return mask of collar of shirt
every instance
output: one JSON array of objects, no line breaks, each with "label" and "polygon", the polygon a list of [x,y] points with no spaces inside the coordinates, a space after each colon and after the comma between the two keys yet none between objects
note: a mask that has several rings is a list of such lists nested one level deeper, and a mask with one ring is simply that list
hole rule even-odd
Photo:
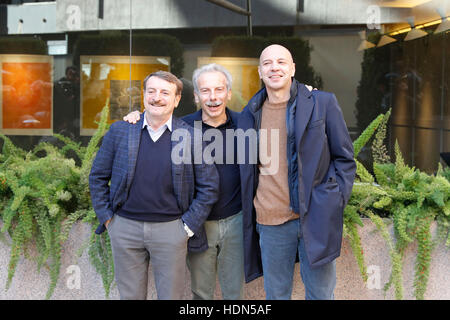
[{"label": "collar of shirt", "polygon": [[167,128],[168,130],[172,132],[172,114],[170,117],[167,122],[164,123],[161,127],[154,131],[148,123],[146,118],[146,114],[145,111],[143,115],[144,119],[142,129],[146,128],[152,140],[155,142],[160,138]]},{"label": "collar of shirt", "polygon": [[[203,125],[207,127],[208,128],[225,129],[234,127],[233,126],[232,119],[230,114],[229,113],[228,109],[226,107],[225,111],[227,118],[227,120],[223,123],[221,124],[217,127],[213,127],[204,122],[203,121]],[[197,120],[202,120],[201,116],[202,114],[201,112],[200,115],[200,119]]]}]

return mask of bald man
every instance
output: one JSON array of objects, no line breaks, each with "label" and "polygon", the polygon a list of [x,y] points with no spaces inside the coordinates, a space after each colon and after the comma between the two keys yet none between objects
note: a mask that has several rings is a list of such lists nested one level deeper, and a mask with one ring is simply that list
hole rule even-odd
[{"label": "bald man", "polygon": [[340,255],[343,224],[343,211],[351,193],[356,167],[354,160],[352,143],[340,108],[334,94],[316,90],[311,91],[295,79],[295,66],[290,52],[281,45],[270,45],[261,52],[258,70],[265,87],[256,93],[242,112],[237,127],[244,130],[254,129],[258,131],[258,164],[250,162],[251,143],[246,143],[245,164],[240,164],[244,232],[245,278],[248,282],[264,274],[264,286],[267,299],[291,299],[294,267],[298,257],[300,262],[300,273],[305,286],[305,299],[333,299],[336,282],[335,258]]}]

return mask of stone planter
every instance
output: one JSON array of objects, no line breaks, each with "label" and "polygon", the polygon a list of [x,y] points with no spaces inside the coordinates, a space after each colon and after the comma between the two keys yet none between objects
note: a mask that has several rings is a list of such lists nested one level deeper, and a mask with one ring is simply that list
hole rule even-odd
[{"label": "stone planter", "polygon": [[[364,284],[359,272],[357,264],[347,240],[343,240],[341,256],[337,260],[337,284],[334,297],[339,300],[366,299],[394,299],[394,291],[392,287],[385,295],[383,287],[390,277],[390,259],[386,244],[372,223],[368,219],[364,219],[364,227],[359,229],[366,263],[370,270],[368,285]],[[55,300],[75,300],[106,299],[101,278],[89,261],[87,250],[79,258],[76,252],[90,236],[90,225],[78,223],[73,226],[68,239],[65,243],[59,281],[52,297]],[[44,299],[49,285],[49,272],[43,266],[38,274],[35,262],[21,258],[18,264],[14,278],[8,291],[4,290],[7,278],[7,268],[9,260],[10,247],[6,241],[0,241],[0,300],[9,299]],[[446,248],[441,242],[433,251],[432,256],[429,279],[425,299],[450,299],[450,248]],[[414,266],[416,258],[416,246],[411,245],[406,252],[403,269],[404,299],[414,299],[413,281],[414,277]],[[245,298],[258,300],[266,298],[263,287],[263,279],[259,278],[245,286]],[[294,278],[293,299],[304,299],[304,290],[299,271],[299,265],[297,263]],[[149,276],[149,299],[156,299],[156,293],[152,276]],[[183,290],[185,299],[191,299],[189,280],[181,290]],[[114,285],[110,295],[109,299],[120,299],[117,289]],[[72,280],[78,271],[80,278],[79,289]],[[436,224],[432,224],[432,235],[436,234]],[[215,297],[221,300],[219,285]],[[185,271],[189,279],[189,270]],[[392,224],[389,228],[392,233]],[[5,237],[7,242],[12,241]]]}]

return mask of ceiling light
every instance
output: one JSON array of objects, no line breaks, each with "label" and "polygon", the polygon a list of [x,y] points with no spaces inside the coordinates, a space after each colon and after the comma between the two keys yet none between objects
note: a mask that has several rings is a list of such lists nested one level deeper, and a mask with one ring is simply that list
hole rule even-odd
[{"label": "ceiling light", "polygon": [[404,28],[396,31],[389,34],[391,36],[400,34],[405,33],[410,31],[411,29],[409,26],[408,28]]},{"label": "ceiling light", "polygon": [[359,47],[358,46],[358,51],[362,51],[370,48],[375,47],[375,44],[372,43],[366,40],[363,40]]},{"label": "ceiling light", "polygon": [[450,21],[448,17],[446,20],[445,18],[442,22],[434,32],[436,34],[441,32],[448,31],[450,28]]},{"label": "ceiling light", "polygon": [[381,47],[390,43],[397,41],[395,38],[390,37],[386,35],[383,35],[380,39],[377,45],[377,47]]},{"label": "ceiling light", "polygon": [[450,19],[447,15],[443,7],[441,7],[436,9],[441,18],[441,22],[437,29],[433,32],[436,34],[439,33],[444,32],[450,29]]},{"label": "ceiling light", "polygon": [[417,28],[414,28],[414,18],[412,17],[408,17],[407,20],[411,27],[412,28],[408,33],[404,39],[404,41],[408,41],[417,39],[428,35],[428,33],[424,31]]},{"label": "ceiling light", "polygon": [[408,41],[417,39],[428,35],[428,33],[422,30],[414,28],[409,32],[408,33],[404,39],[404,41]]},{"label": "ceiling light", "polygon": [[424,27],[427,27],[441,23],[442,21],[443,20],[440,19],[436,20],[423,24]]},{"label": "ceiling light", "polygon": [[361,44],[360,45],[357,50],[358,51],[362,51],[376,46],[372,43],[366,40],[366,31],[364,30],[360,32],[359,33],[360,37],[362,40]]}]

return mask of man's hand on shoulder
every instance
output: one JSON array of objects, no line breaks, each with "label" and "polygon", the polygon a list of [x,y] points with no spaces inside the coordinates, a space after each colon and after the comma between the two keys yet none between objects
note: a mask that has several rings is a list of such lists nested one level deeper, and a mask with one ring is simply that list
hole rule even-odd
[{"label": "man's hand on shoulder", "polygon": [[127,122],[132,124],[136,124],[139,121],[140,117],[140,112],[138,111],[134,111],[124,116],[123,120]]}]

